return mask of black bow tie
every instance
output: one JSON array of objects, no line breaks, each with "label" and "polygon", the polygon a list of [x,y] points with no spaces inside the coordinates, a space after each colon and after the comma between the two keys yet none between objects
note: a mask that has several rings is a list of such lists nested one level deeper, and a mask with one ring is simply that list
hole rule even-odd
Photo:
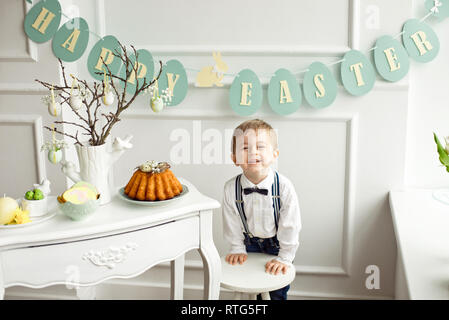
[{"label": "black bow tie", "polygon": [[252,188],[244,188],[244,190],[243,190],[245,195],[251,194],[251,193],[255,192],[259,193],[263,195],[268,195],[268,190],[266,189],[260,189],[256,187]]}]

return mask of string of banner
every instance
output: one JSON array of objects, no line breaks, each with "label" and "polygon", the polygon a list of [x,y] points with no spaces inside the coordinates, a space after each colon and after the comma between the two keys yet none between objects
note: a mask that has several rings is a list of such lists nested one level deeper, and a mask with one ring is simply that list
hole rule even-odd
[{"label": "string of banner", "polygon": [[[350,95],[359,96],[366,94],[373,88],[376,78],[376,71],[385,81],[396,82],[407,76],[410,66],[410,59],[423,63],[431,62],[438,55],[440,44],[436,33],[425,21],[431,16],[441,20],[449,16],[449,0],[425,0],[425,7],[429,11],[422,19],[409,19],[404,23],[402,31],[394,37],[387,35],[378,38],[375,44],[368,52],[374,51],[374,66],[364,54],[357,50],[350,50],[340,60],[327,64],[315,61],[306,69],[293,73],[283,67],[272,74],[268,87],[268,102],[275,113],[286,116],[298,110],[304,98],[311,107],[324,109],[333,103],[337,95],[337,82],[329,67],[341,63],[340,74],[343,86]],[[43,43],[52,39],[52,49],[56,57],[66,62],[76,61],[85,53],[89,39],[89,34],[93,34],[100,38],[91,49],[87,61],[87,68],[94,79],[103,80],[106,76],[97,73],[106,71],[102,63],[107,64],[112,74],[126,78],[126,68],[121,68],[121,60],[115,58],[113,52],[121,50],[117,38],[112,35],[102,37],[90,30],[86,21],[82,17],[69,18],[62,12],[59,0],[41,0],[30,9],[25,18],[24,27],[27,36],[34,42]],[[185,68],[181,62],[175,59],[166,62],[158,82],[157,89],[170,95],[164,102],[171,107],[181,103],[187,95],[188,81],[186,70],[197,72],[195,84],[198,87],[223,87],[222,79],[226,76],[235,76],[229,91],[229,104],[238,115],[247,116],[254,114],[262,105],[263,97],[262,85],[256,73],[249,69],[243,69],[238,74],[228,73],[228,67],[220,52],[212,52],[215,66],[207,66],[200,69]],[[139,64],[135,78],[150,81],[154,78],[154,62],[151,53],[144,49],[137,50]],[[130,93],[134,92],[136,84],[129,83],[126,87]],[[70,19],[60,27],[61,14]],[[296,76],[304,73],[302,88]],[[136,61],[134,53],[129,59]],[[402,36],[402,44],[396,39]]]}]

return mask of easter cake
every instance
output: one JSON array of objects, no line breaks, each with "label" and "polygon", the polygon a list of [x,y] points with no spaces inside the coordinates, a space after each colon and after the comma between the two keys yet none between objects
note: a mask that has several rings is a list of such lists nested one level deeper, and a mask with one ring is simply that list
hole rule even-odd
[{"label": "easter cake", "polygon": [[183,188],[181,184],[170,169],[170,165],[166,162],[149,161],[136,168],[137,169],[132,176],[125,188],[124,193],[131,199],[143,201],[157,201],[170,199],[178,195],[182,192]]}]

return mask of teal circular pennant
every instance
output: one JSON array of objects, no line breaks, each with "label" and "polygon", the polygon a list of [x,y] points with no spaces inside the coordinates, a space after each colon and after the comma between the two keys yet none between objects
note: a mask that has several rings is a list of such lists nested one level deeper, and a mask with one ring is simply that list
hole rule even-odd
[{"label": "teal circular pennant", "polygon": [[[107,69],[103,64],[103,60],[113,75],[117,75],[119,71],[120,67],[122,63],[120,58],[113,55],[116,54],[121,54],[122,50],[117,39],[113,35],[108,35],[99,40],[93,47],[90,52],[87,61],[87,67],[92,77],[98,80],[104,80],[103,72],[104,72],[103,68],[107,70]],[[97,74],[97,72],[101,72],[103,74]]]},{"label": "teal circular pennant", "polygon": [[301,91],[299,84],[294,76],[290,71],[281,68],[275,72],[275,75],[271,79],[268,88],[268,100],[271,107],[273,111],[281,115],[286,115],[290,114],[294,112],[298,109],[300,105],[302,100],[302,96]]},{"label": "teal circular pennant", "polygon": [[355,96],[359,96],[363,95],[367,93],[373,88],[375,81],[376,77],[374,68],[368,58],[364,54],[357,50],[351,50],[345,54],[340,70],[342,82],[344,87],[350,94]]},{"label": "teal circular pennant", "polygon": [[336,97],[337,93],[337,83],[333,75],[329,69],[323,63],[319,62],[314,62],[309,66],[308,70],[305,75],[303,83],[304,96],[306,100],[312,107],[317,108],[323,108],[328,106],[332,104]]},{"label": "teal circular pennant", "polygon": [[80,58],[86,49],[88,44],[89,36],[89,28],[87,22],[82,18],[78,17],[70,20],[60,27],[56,33],[53,39],[52,44],[52,48],[55,55],[57,57],[64,61],[69,62],[75,61]]},{"label": "teal circular pennant", "polygon": [[449,0],[440,0],[437,2],[434,0],[425,0],[425,5],[426,9],[433,13],[433,15],[441,20],[447,17],[449,17]]},{"label": "teal circular pennant", "polygon": [[186,72],[184,67],[180,61],[176,60],[169,60],[162,68],[163,70],[159,78],[158,83],[158,89],[160,94],[165,90],[169,89],[169,94],[171,94],[171,101],[169,98],[168,106],[174,106],[179,104],[183,101],[187,94],[188,88],[188,80]]},{"label": "teal circular pennant", "polygon": [[[139,89],[143,87],[144,83],[149,84],[153,79],[154,69],[154,65],[153,58],[150,52],[144,49],[140,49],[136,51],[137,55],[137,63],[135,54],[129,55],[130,64],[128,67],[129,74],[128,79],[126,76],[126,67],[124,64],[120,71],[120,77],[127,80],[126,85],[126,92],[133,94],[137,91],[137,84],[139,87]],[[125,81],[120,81],[123,88],[125,88]],[[135,71],[134,73],[134,68],[137,68],[137,75]]]},{"label": "teal circular pennant", "polygon": [[408,55],[404,47],[396,40],[390,36],[381,36],[376,42],[374,53],[374,59],[376,68],[379,74],[386,80],[392,82],[396,82],[405,77],[409,70],[410,64]]},{"label": "teal circular pennant", "polygon": [[438,54],[440,46],[439,40],[436,34],[432,28],[428,25],[423,22],[421,22],[417,19],[408,19],[404,25],[403,30],[403,43],[408,53],[411,58],[418,62],[424,62],[424,63],[432,61]]},{"label": "teal circular pennant", "polygon": [[234,79],[229,92],[231,108],[238,114],[242,116],[248,116],[254,114],[260,107],[262,103],[263,99],[263,93],[261,84],[258,77],[251,69],[245,69],[240,71]]},{"label": "teal circular pennant", "polygon": [[61,6],[57,0],[42,0],[33,6],[29,11],[26,16],[24,20],[24,26],[25,32],[30,39],[37,43],[42,43],[47,41],[51,39],[58,29],[60,23],[61,17]]}]

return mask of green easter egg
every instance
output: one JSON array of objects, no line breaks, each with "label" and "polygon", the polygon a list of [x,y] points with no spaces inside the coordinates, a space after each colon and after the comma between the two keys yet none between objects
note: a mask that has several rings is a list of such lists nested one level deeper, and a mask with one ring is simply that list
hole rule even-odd
[{"label": "green easter egg", "polygon": [[[99,40],[93,47],[90,52],[87,61],[87,67],[91,76],[97,80],[104,80],[103,68],[108,69],[103,65],[103,61],[108,67],[113,75],[117,75],[123,62],[118,57],[114,56],[114,53],[121,54],[122,50],[117,39],[113,35],[108,35]],[[101,72],[101,74],[97,74],[96,72]]]},{"label": "green easter egg", "polygon": [[404,32],[402,37],[404,46],[407,51],[409,56],[416,61],[425,63],[433,60],[438,54],[440,46],[439,40],[436,34],[432,28],[428,25],[423,22],[421,22],[417,19],[410,19],[405,22],[403,29],[403,33]]},{"label": "green easter egg", "polygon": [[268,88],[268,100],[271,107],[273,111],[281,115],[286,115],[290,114],[294,112],[298,109],[301,104],[302,100],[302,96],[300,86],[298,82],[294,76],[290,71],[281,68],[275,72],[275,75],[271,79]]},{"label": "green easter egg", "polygon": [[242,116],[248,116],[254,114],[260,107],[262,103],[263,99],[263,93],[261,84],[258,77],[251,69],[245,69],[240,71],[233,81],[229,92],[231,108],[238,114]]},{"label": "green easter egg", "polygon": [[162,68],[163,70],[160,77],[158,81],[158,85],[159,95],[162,95],[164,90],[170,89],[171,94],[171,99],[167,102],[167,106],[175,106],[179,104],[183,101],[187,94],[188,88],[188,80],[186,72],[184,67],[180,61],[176,60],[169,60]]},{"label": "green easter egg", "polygon": [[61,17],[61,6],[57,0],[43,0],[34,5],[29,11],[26,16],[24,20],[24,26],[25,32],[29,38],[35,42],[40,43],[46,42],[51,39],[58,29],[60,23]]},{"label": "green easter egg", "polygon": [[342,82],[344,87],[350,94],[355,96],[359,96],[363,95],[367,93],[373,88],[375,81],[376,77],[374,68],[368,58],[363,54],[359,51],[355,50],[351,50],[345,54],[340,70]]},{"label": "green easter egg", "polygon": [[376,42],[374,53],[374,59],[377,71],[386,80],[392,82],[396,82],[405,77],[409,70],[410,64],[407,52],[401,44],[391,36],[381,36]]},{"label": "green easter egg", "polygon": [[53,51],[56,57],[57,57],[64,61],[69,62],[75,61],[80,58],[86,49],[88,44],[89,36],[89,28],[87,22],[83,18],[74,18],[64,24],[56,33],[53,39],[52,46]]},{"label": "green easter egg", "polygon": [[[129,58],[131,65],[129,65],[129,78],[126,77],[126,66],[123,66],[120,71],[120,75],[123,79],[127,78],[126,92],[133,94],[136,92],[137,83],[140,89],[144,84],[144,80],[148,84],[152,81],[154,72],[154,65],[153,58],[150,52],[144,49],[140,49],[136,51],[137,55],[137,76],[133,69],[136,64],[136,55],[132,54]],[[121,81],[122,88],[125,88],[125,82]]]},{"label": "green easter egg", "polygon": [[332,104],[336,97],[337,93],[337,83],[332,73],[327,66],[320,62],[313,62],[309,67],[304,77],[303,84],[304,96],[306,100],[312,107],[317,108],[323,108],[328,106]]},{"label": "green easter egg", "polygon": [[34,192],[30,190],[31,191],[27,191],[25,195],[25,199],[29,200],[33,200],[34,198]]},{"label": "green easter egg", "polygon": [[39,189],[35,189],[33,190],[34,194],[33,199],[36,200],[41,200],[45,197],[44,196],[43,192]]}]

